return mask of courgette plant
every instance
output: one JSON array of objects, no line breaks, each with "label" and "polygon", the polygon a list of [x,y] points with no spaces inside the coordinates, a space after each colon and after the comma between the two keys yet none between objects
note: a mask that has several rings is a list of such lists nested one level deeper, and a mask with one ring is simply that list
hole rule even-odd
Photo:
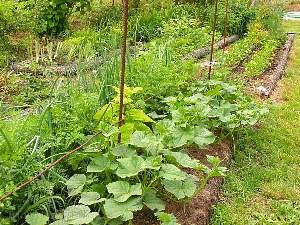
[{"label": "courgette plant", "polygon": [[[68,194],[75,204],[67,207],[64,211],[52,225],[71,224],[122,224],[133,219],[134,213],[146,207],[153,211],[162,224],[178,224],[174,216],[165,212],[165,200],[169,198],[175,201],[187,202],[202,191],[206,184],[211,178],[225,176],[226,168],[222,167],[220,158],[212,156],[207,156],[208,166],[203,164],[198,160],[190,157],[186,150],[190,146],[194,145],[202,149],[215,142],[217,138],[212,131],[219,129],[233,130],[239,127],[255,123],[263,111],[247,98],[243,96],[235,87],[219,81],[208,81],[195,84],[188,93],[166,98],[161,104],[166,104],[167,110],[163,116],[153,112],[148,115],[132,101],[132,96],[141,91],[142,88],[125,87],[125,123],[123,127],[117,129],[119,92],[116,87],[117,96],[108,104],[101,107],[94,117],[98,122],[98,129],[103,134],[93,145],[93,151],[87,148],[86,153],[89,159],[84,169],[86,173],[74,174],[66,183]],[[31,225],[45,225],[49,219],[41,214],[31,214],[26,217],[26,221]],[[186,172],[186,168],[199,171],[201,175],[195,176]],[[117,137],[120,131],[122,135],[122,143],[117,143]],[[31,221],[42,221],[38,224]]]}]

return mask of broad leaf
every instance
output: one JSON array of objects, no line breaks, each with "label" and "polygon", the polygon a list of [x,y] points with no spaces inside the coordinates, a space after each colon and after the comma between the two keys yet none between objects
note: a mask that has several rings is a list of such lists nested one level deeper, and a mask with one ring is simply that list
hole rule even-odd
[{"label": "broad leaf", "polygon": [[94,119],[100,121],[104,119],[104,118],[108,120],[112,119],[114,113],[116,113],[116,110],[115,110],[113,105],[109,104],[107,104],[105,105],[99,109],[99,111],[94,115]]},{"label": "broad leaf", "polygon": [[195,127],[195,135],[193,139],[193,142],[197,144],[200,148],[202,148],[206,147],[211,144],[214,143],[215,139],[215,137],[213,133],[208,130],[209,129],[199,127]]},{"label": "broad leaf", "polygon": [[148,169],[155,170],[159,170],[161,168],[162,162],[162,156],[160,155],[156,156],[152,156],[147,158],[145,162],[147,170]]},{"label": "broad leaf", "polygon": [[95,173],[100,172],[102,172],[108,170],[115,170],[117,167],[117,165],[111,162],[106,155],[102,155],[94,158],[93,157],[90,163],[87,167],[87,172]]},{"label": "broad leaf", "polygon": [[145,192],[143,196],[143,202],[149,209],[154,210],[162,211],[165,210],[165,204],[161,199],[156,196],[156,192],[155,191],[150,189]]},{"label": "broad leaf", "polygon": [[96,212],[90,212],[90,208],[88,206],[78,205],[74,205],[66,208],[64,212],[64,219],[67,223],[68,224],[79,225],[84,224],[88,224],[92,222],[98,215],[98,213]]},{"label": "broad leaf", "polygon": [[137,197],[132,197],[134,198],[131,198],[125,202],[118,202],[112,199],[109,199],[105,201],[104,208],[106,216],[110,219],[114,219],[120,217],[125,221],[130,220],[133,218],[133,212],[136,211],[141,210],[143,206],[142,203],[142,199]]},{"label": "broad leaf", "polygon": [[146,136],[145,132],[139,131],[135,131],[137,132],[134,132],[129,143],[134,146],[141,148],[145,148],[149,145],[150,141],[148,137]]},{"label": "broad leaf", "polygon": [[120,128],[120,131],[122,135],[122,143],[128,143],[130,140],[132,135],[135,130],[135,124],[130,122],[129,122],[125,121],[127,122]]},{"label": "broad leaf", "polygon": [[28,224],[31,225],[46,225],[49,219],[48,217],[42,214],[38,213],[34,213],[27,215],[25,219]]},{"label": "broad leaf", "polygon": [[118,128],[114,126],[111,125],[111,124],[103,122],[102,120],[99,124],[99,130],[100,130],[102,135],[107,138],[118,133]]},{"label": "broad leaf", "polygon": [[81,194],[81,198],[79,202],[79,203],[85,205],[91,205],[101,202],[102,202],[106,199],[101,198],[103,199],[100,198],[100,194],[96,192],[84,192]]},{"label": "broad leaf", "polygon": [[114,156],[127,158],[132,156],[136,155],[136,151],[131,147],[127,145],[120,145],[112,149],[112,153]]},{"label": "broad leaf", "polygon": [[143,158],[139,156],[133,156],[129,158],[118,159],[117,161],[119,162],[119,166],[115,174],[122,178],[130,177],[138,175],[138,173],[144,170],[145,170],[145,162]]},{"label": "broad leaf", "polygon": [[159,224],[164,225],[180,225],[177,221],[176,217],[172,214],[168,214],[163,212],[158,212],[154,214],[156,215],[156,216],[160,221],[161,223]]},{"label": "broad leaf", "polygon": [[179,127],[175,128],[175,129],[172,135],[173,141],[172,145],[175,147],[180,147],[186,145],[189,141],[193,140],[194,136],[194,131],[193,127],[189,127],[190,126],[186,127]]},{"label": "broad leaf", "polygon": [[86,176],[83,174],[76,174],[72,176],[66,183],[68,190],[68,192],[69,196],[73,196],[78,194],[82,191],[86,181]]},{"label": "broad leaf", "polygon": [[186,173],[182,171],[174,165],[170,164],[163,164],[161,169],[159,173],[159,175],[163,178],[167,180],[177,180],[181,181],[186,179],[187,174]]},{"label": "broad leaf", "polygon": [[197,188],[195,181],[192,177],[188,176],[188,178],[182,181],[176,180],[163,180],[162,183],[164,187],[167,191],[171,193],[178,199],[182,199],[186,197],[192,197],[195,192]]},{"label": "broad leaf", "polygon": [[131,196],[138,195],[142,195],[142,191],[141,184],[131,185],[127,182],[125,181],[117,181],[107,185],[107,188],[108,192],[114,195],[114,200],[118,201],[119,202],[124,202],[128,200]]},{"label": "broad leaf", "polygon": [[149,122],[153,123],[154,122],[149,116],[144,113],[145,112],[139,109],[130,109],[129,111],[128,109],[126,116],[127,116],[127,120],[130,121],[136,121],[145,122]]},{"label": "broad leaf", "polygon": [[191,159],[189,155],[185,153],[179,152],[173,152],[169,151],[168,153],[167,151],[167,155],[171,156],[175,158],[177,162],[178,163],[182,166],[188,168],[195,168],[199,167],[199,160],[193,159]]}]

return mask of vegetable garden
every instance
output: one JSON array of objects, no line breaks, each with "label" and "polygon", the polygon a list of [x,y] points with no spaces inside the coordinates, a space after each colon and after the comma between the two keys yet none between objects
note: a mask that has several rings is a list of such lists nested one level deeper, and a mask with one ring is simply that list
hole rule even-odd
[{"label": "vegetable garden", "polygon": [[0,178],[0,224],[58,225],[155,224],[169,225],[184,224],[234,224],[210,219],[214,213],[213,206],[220,202],[222,186],[237,151],[242,151],[240,141],[260,126],[260,122],[268,113],[270,106],[269,99],[283,75],[296,33],[286,34],[282,25],[283,10],[282,5],[263,1],[234,0],[194,1],[150,0],[97,1],[93,0],[25,0],[21,1],[5,0],[0,3]]}]

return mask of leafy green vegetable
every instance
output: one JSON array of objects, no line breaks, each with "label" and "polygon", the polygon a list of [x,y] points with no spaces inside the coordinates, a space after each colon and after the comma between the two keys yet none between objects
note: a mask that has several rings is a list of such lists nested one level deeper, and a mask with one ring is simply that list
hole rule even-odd
[{"label": "leafy green vegetable", "polygon": [[169,192],[173,194],[179,200],[187,197],[189,198],[193,196],[196,191],[197,187],[195,183],[195,178],[191,176],[188,176],[185,180],[179,181],[181,180],[163,180],[162,183],[165,189]]},{"label": "leafy green vegetable", "polygon": [[91,223],[97,216],[99,214],[95,212],[90,212],[90,208],[86,206],[80,205],[73,205],[75,206],[70,206],[65,209],[64,214],[64,221],[68,224],[76,225],[87,224]]},{"label": "leafy green vegetable", "polygon": [[68,190],[68,192],[69,196],[73,196],[78,194],[82,191],[86,181],[86,176],[83,174],[76,174],[72,176],[66,183]]},{"label": "leafy green vegetable", "polygon": [[104,208],[106,215],[109,219],[115,219],[121,217],[122,220],[125,221],[131,220],[133,217],[133,212],[136,211],[141,210],[143,206],[142,203],[142,199],[137,197],[134,197],[129,199],[125,202],[118,202],[112,199],[109,199],[105,201]]},{"label": "leafy green vegetable", "polygon": [[79,202],[81,204],[85,205],[89,206],[87,205],[91,205],[101,202],[102,202],[106,199],[101,199],[100,194],[97,192],[84,192],[82,193],[81,194],[81,198]]},{"label": "leafy green vegetable", "polygon": [[128,200],[131,196],[138,195],[138,196],[142,195],[142,191],[141,184],[130,185],[128,182],[124,181],[117,181],[107,185],[107,188],[108,192],[114,195],[114,200],[118,202],[124,202]]},{"label": "leafy green vegetable", "polygon": [[109,160],[107,156],[106,155],[102,155],[94,158],[93,157],[90,163],[87,167],[87,172],[90,173],[99,173],[108,170],[115,170],[117,168],[117,164]]},{"label": "leafy green vegetable", "polygon": [[150,189],[143,194],[143,204],[144,204],[149,208],[152,210],[156,210],[161,211],[165,210],[165,204],[161,199],[156,196],[156,192],[154,190]]},{"label": "leafy green vegetable", "polygon": [[38,213],[33,213],[26,216],[26,222],[30,225],[46,225],[49,219],[48,217],[42,214]]},{"label": "leafy green vegetable", "polygon": [[167,180],[175,180],[180,181],[185,180],[187,175],[186,173],[182,171],[174,165],[172,164],[163,164],[161,169],[159,173],[159,175],[163,178]]},{"label": "leafy green vegetable", "polygon": [[159,212],[155,213],[156,217],[160,220],[161,224],[162,225],[180,225],[177,221],[176,217],[172,214],[168,214],[164,212]]},{"label": "leafy green vegetable", "polygon": [[131,156],[133,157],[118,159],[117,161],[119,162],[119,166],[115,174],[122,178],[130,177],[138,175],[141,171],[145,170],[145,162],[143,158],[139,156]]}]

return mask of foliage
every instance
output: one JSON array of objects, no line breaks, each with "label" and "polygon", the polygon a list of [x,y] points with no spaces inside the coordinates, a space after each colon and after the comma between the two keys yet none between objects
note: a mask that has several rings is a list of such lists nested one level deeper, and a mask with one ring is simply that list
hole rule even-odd
[{"label": "foliage", "polygon": [[[221,161],[214,157],[208,157],[211,168],[203,165],[197,160],[191,158],[183,151],[184,147],[196,144],[202,149],[215,141],[215,136],[208,130],[223,126],[229,130],[240,127],[254,124],[262,111],[257,108],[252,108],[251,103],[246,104],[247,100],[242,97],[238,97],[238,93],[235,88],[221,82],[211,81],[207,83],[202,82],[190,91],[194,94],[190,96],[167,97],[164,101],[168,106],[168,113],[155,121],[138,108],[132,100],[132,96],[141,90],[137,88],[126,87],[125,96],[125,124],[119,131],[115,125],[118,116],[117,111],[119,96],[117,95],[111,103],[102,107],[95,115],[95,119],[99,121],[98,128],[103,134],[94,144],[102,147],[93,156],[86,153],[79,163],[86,167],[87,175],[81,174],[75,174],[66,182],[69,197],[81,195],[79,203],[87,205],[103,206],[104,211],[100,216],[107,220],[127,221],[133,219],[133,212],[141,210],[144,205],[153,210],[164,210],[164,202],[155,191],[161,187],[172,195],[168,197],[179,199],[190,199],[201,190],[209,179],[218,176],[223,176],[226,169],[220,166]],[[85,215],[75,224],[82,224],[96,216],[87,206],[79,205],[73,205],[66,208],[64,219],[68,224],[73,224],[66,219],[66,210],[77,216],[83,210]],[[166,214],[157,214],[163,224],[175,224],[174,218],[170,217]],[[201,171],[206,175],[199,177],[192,176],[183,171],[184,167]],[[101,180],[106,190],[88,192]],[[119,145],[116,140],[120,131],[123,138]],[[85,158],[90,158],[89,164],[83,163]],[[61,223],[60,219],[53,224]],[[200,181],[201,185],[197,185]]]},{"label": "foliage", "polygon": [[39,0],[35,2],[31,2],[30,8],[31,6],[35,15],[35,31],[37,35],[42,36],[47,35],[51,36],[54,35],[58,35],[65,31],[68,26],[68,18],[73,9],[83,12],[90,7],[90,1],[78,0]]},{"label": "foliage", "polygon": [[245,64],[245,69],[244,76],[249,77],[255,77],[263,73],[271,64],[275,55],[276,51],[279,46],[281,42],[277,40],[271,40],[273,39],[266,41],[266,43],[262,49],[252,58],[252,60]]},{"label": "foliage", "polygon": [[[255,14],[253,10],[249,8],[246,2],[236,3],[229,2],[227,26],[228,33],[229,35],[236,34],[242,36],[244,36],[247,32],[248,25],[254,18],[255,20]],[[221,1],[219,5],[217,22],[216,26],[217,25],[216,29],[220,32],[224,33],[225,13],[225,1]],[[209,20],[212,25],[214,10],[213,4],[209,9]]]},{"label": "foliage", "polygon": [[[224,176],[226,171],[220,160],[214,157],[208,157],[209,166],[205,166],[187,154],[186,149],[191,146],[202,148],[219,141],[225,136],[239,131],[239,129],[253,125],[264,112],[253,102],[245,96],[235,87],[219,81],[199,82],[193,79],[200,64],[192,60],[182,61],[182,56],[200,47],[206,46],[210,41],[211,27],[202,25],[206,23],[203,6],[196,4],[174,5],[165,1],[141,1],[139,8],[131,11],[130,26],[131,47],[128,53],[128,83],[135,88],[126,87],[124,125],[121,129],[117,128],[119,95],[116,87],[119,74],[119,53],[121,33],[120,24],[120,7],[99,7],[84,16],[86,24],[96,23],[97,30],[90,26],[73,32],[69,38],[63,40],[58,64],[70,63],[78,65],[78,75],[70,77],[45,76],[46,79],[23,74],[10,77],[12,83],[10,87],[16,91],[11,104],[5,102],[1,107],[3,120],[0,127],[0,177],[1,181],[0,194],[14,189],[17,185],[66,152],[78,146],[91,135],[100,132],[99,136],[79,153],[75,154],[43,176],[41,180],[22,190],[0,205],[0,224],[17,224],[49,221],[52,225],[98,223],[118,224],[132,219],[134,213],[146,207],[154,211],[162,224],[177,224],[175,217],[164,213],[166,200],[187,201],[202,190],[208,180],[216,176]],[[66,22],[55,27],[56,22],[65,20],[75,8],[81,4],[70,3],[69,8],[61,10],[62,5],[49,6],[49,1],[39,1],[45,8],[26,8],[26,13],[36,10],[33,14],[40,18],[39,34],[57,34],[66,27]],[[201,171],[203,175],[198,177],[187,174],[185,168]],[[47,23],[47,16],[54,12],[59,13],[59,17]],[[71,19],[76,26],[76,20],[79,16],[76,12]],[[118,144],[117,139],[118,133],[122,133],[122,142]],[[99,9],[102,13],[99,17],[92,18]],[[136,41],[148,41],[148,43],[136,43]],[[67,12],[64,16],[60,15],[63,10]],[[240,54],[231,58],[241,58]],[[21,4],[28,4],[32,1],[26,1]],[[46,12],[46,6],[52,9]],[[249,43],[255,38],[249,37]],[[26,76],[26,82],[20,80]],[[218,31],[217,38],[222,37]]]}]

